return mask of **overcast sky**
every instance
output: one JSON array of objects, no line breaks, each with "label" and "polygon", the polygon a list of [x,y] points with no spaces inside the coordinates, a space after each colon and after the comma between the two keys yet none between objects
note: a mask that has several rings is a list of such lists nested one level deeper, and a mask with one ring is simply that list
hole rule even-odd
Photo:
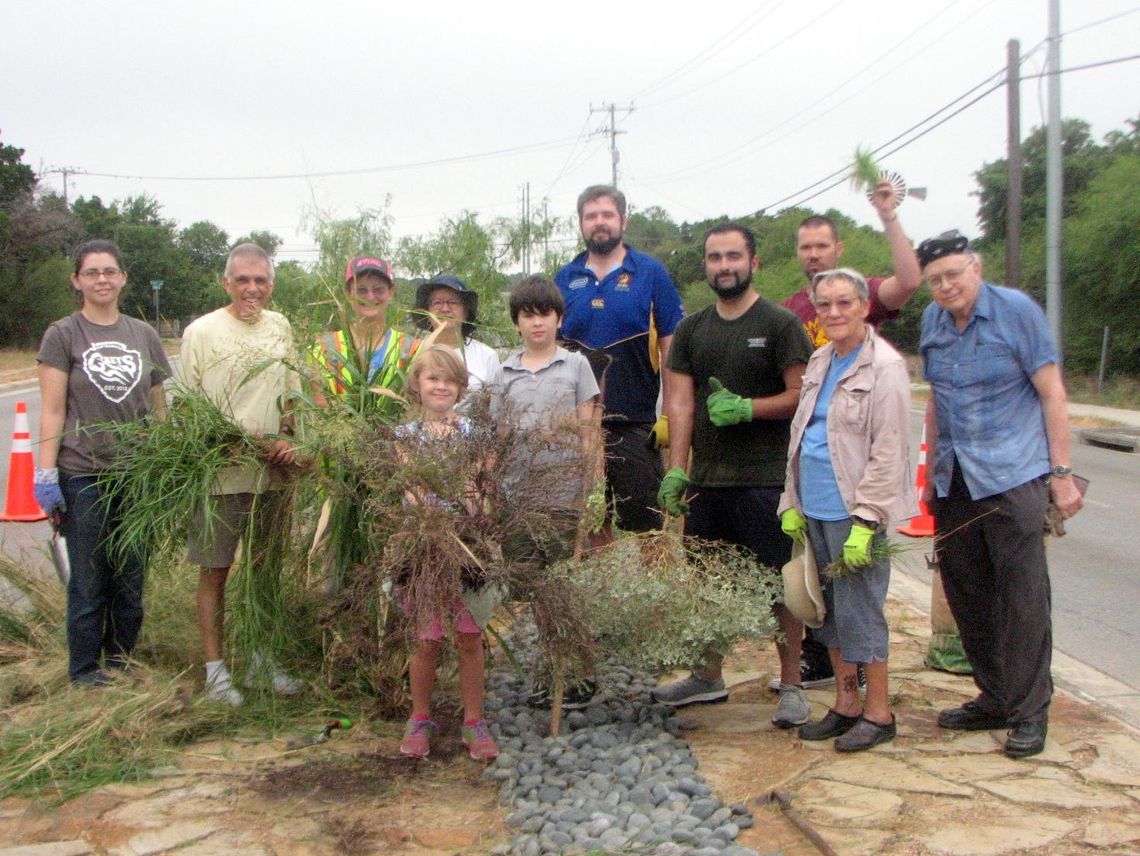
[{"label": "overcast sky", "polygon": [[[485,219],[519,213],[521,187],[529,181],[533,205],[548,196],[552,214],[573,215],[575,195],[586,185],[610,180],[608,116],[589,109],[618,104],[619,182],[635,208],[661,205],[679,222],[783,207],[803,197],[802,189],[844,166],[858,146],[879,146],[977,87],[974,98],[1000,78],[1009,38],[1020,39],[1026,75],[1044,70],[1048,0],[869,0],[559,3],[553,1],[252,3],[236,0],[171,3],[160,0],[40,0],[8,6],[0,65],[0,141],[27,149],[24,160],[38,170],[70,167],[69,195],[99,195],[105,202],[146,191],[181,225],[209,219],[233,236],[265,228],[285,238],[285,257],[314,258],[304,219],[308,210],[344,217],[389,198],[396,236],[431,232],[442,219],[470,209]],[[916,241],[949,227],[977,232],[971,172],[1005,154],[1005,89],[1001,88],[882,162],[930,194],[924,203],[910,199],[899,214]],[[1139,0],[1087,0],[1062,4],[1062,68],[1129,56],[1140,49]],[[1140,61],[1063,75],[1062,113],[1091,121],[1097,138],[1140,113]],[[868,223],[871,207],[844,184],[805,204],[821,209],[836,207]],[[1044,122],[1046,83],[1032,79],[1021,84],[1023,133]],[[184,181],[169,177],[228,177],[227,181]],[[308,177],[258,181],[251,177],[296,174]],[[61,175],[49,173],[44,184],[60,189]],[[346,170],[372,170],[344,176],[313,175]]]}]

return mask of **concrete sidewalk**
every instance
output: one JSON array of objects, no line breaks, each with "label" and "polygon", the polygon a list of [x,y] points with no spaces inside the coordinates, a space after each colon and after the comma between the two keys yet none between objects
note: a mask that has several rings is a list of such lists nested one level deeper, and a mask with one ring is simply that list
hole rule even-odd
[{"label": "concrete sidewalk", "polygon": [[1069,402],[1068,409],[1070,418],[1079,417],[1110,421],[1130,427],[1140,427],[1140,410],[1135,410],[1107,407],[1102,406]]}]

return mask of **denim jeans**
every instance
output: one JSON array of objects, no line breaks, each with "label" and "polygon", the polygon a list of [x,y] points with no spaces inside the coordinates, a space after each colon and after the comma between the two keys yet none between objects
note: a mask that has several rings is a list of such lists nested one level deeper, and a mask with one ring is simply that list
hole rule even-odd
[{"label": "denim jeans", "polygon": [[61,472],[60,481],[67,508],[62,517],[61,534],[66,538],[70,569],[67,605],[67,632],[69,652],[69,677],[76,683],[95,680],[103,656],[108,668],[122,668],[133,649],[143,620],[142,596],[145,564],[141,555],[115,551],[108,543],[108,536],[121,520],[121,509],[110,505],[93,475],[70,476]]}]

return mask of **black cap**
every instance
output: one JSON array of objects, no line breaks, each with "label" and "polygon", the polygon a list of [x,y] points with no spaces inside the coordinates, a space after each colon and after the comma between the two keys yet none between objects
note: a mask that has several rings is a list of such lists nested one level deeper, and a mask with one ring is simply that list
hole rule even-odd
[{"label": "black cap", "polygon": [[945,256],[964,253],[969,250],[969,240],[957,230],[951,230],[924,241],[917,248],[917,256],[921,268],[925,268],[930,263]]}]

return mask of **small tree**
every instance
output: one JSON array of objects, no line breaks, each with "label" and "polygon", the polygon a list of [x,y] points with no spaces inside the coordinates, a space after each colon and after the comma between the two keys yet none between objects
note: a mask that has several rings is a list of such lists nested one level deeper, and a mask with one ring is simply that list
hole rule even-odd
[{"label": "small tree", "polygon": [[24,153],[24,149],[9,145],[0,145],[0,206],[5,206],[31,193],[35,186],[37,180],[34,172],[31,167],[21,162]]}]

